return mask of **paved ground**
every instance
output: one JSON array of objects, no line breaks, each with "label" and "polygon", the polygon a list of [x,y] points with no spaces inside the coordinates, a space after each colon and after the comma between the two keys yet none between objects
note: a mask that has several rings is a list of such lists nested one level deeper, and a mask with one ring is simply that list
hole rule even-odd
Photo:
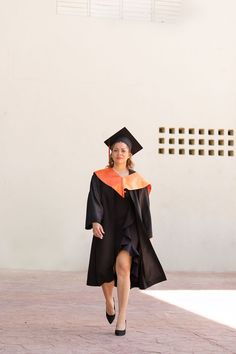
[{"label": "paved ground", "polygon": [[[9,354],[54,354],[91,353],[102,354],[111,353],[134,354],[149,353],[172,354],[223,354],[236,353],[236,329],[232,326],[228,326],[198,315],[165,301],[157,299],[137,289],[132,289],[131,291],[127,321],[127,334],[123,337],[116,337],[114,333],[115,323],[109,325],[105,318],[105,308],[100,288],[85,286],[85,273],[67,272],[14,271],[0,270],[0,353]],[[149,288],[157,294],[170,290],[179,294],[182,289],[198,290],[203,289],[236,290],[236,273],[180,273],[167,273],[168,281]]]}]

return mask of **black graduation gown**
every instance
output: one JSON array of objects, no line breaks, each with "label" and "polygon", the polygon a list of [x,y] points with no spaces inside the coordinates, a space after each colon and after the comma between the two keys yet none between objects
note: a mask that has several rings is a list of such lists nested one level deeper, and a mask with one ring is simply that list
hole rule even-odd
[{"label": "black graduation gown", "polygon": [[[130,278],[131,282],[131,288],[136,287],[141,289],[145,289],[159,282],[166,280],[166,276],[150,241],[152,234],[152,227],[149,203],[149,193],[147,187],[132,190],[126,189],[124,198],[113,188],[109,184],[105,183],[94,173],[91,180],[90,189],[87,202],[86,224],[85,229],[92,229],[92,222],[98,222],[103,226],[105,233],[102,239],[93,236],[87,278],[87,285],[94,286],[100,286],[105,282],[115,281],[115,286],[117,286],[117,279],[114,267],[116,257],[120,250],[124,249],[128,251],[132,257],[131,274]],[[135,171],[130,170],[130,174],[135,173]]]}]

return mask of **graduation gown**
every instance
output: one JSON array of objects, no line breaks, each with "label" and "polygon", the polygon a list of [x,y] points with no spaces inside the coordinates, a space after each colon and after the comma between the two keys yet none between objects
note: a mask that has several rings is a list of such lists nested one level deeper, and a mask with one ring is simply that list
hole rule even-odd
[{"label": "graduation gown", "polygon": [[91,229],[93,221],[102,224],[105,233],[102,239],[93,236],[90,254],[89,264],[87,276],[87,285],[94,286],[99,286],[106,282],[114,281],[117,287],[117,277],[114,268],[116,257],[120,250],[127,250],[132,257],[131,272],[130,278],[131,282],[131,288],[136,287],[141,289],[145,289],[159,282],[166,280],[165,274],[158,258],[149,239],[153,236],[149,200],[149,193],[151,189],[151,185],[140,176],[137,172],[130,170],[128,176],[122,177],[111,168],[110,167],[96,171],[91,178],[90,189],[87,202],[86,222],[85,229]]}]

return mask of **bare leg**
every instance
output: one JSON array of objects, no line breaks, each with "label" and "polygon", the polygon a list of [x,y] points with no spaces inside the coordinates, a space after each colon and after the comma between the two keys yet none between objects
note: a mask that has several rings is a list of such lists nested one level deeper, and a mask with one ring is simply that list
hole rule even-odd
[{"label": "bare leg", "polygon": [[106,311],[109,315],[113,315],[114,313],[114,306],[113,297],[114,281],[111,282],[102,284],[102,288],[106,302]]},{"label": "bare leg", "polygon": [[119,312],[117,322],[116,329],[122,330],[125,328],[126,312],[127,308],[130,289],[130,276],[131,262],[132,258],[127,251],[123,250],[121,251],[120,251],[116,259],[116,263],[117,283],[117,288],[119,307]]}]

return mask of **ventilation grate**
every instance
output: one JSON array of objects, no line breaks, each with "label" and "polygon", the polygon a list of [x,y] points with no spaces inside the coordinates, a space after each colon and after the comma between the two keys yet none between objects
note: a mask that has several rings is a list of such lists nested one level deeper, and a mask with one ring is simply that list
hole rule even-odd
[{"label": "ventilation grate", "polygon": [[227,156],[234,157],[234,129],[224,129],[188,128],[162,127],[158,127],[158,153],[164,155],[164,154],[175,155],[182,155],[205,156]]},{"label": "ventilation grate", "polygon": [[57,14],[62,15],[73,15],[97,17],[134,21],[139,21],[167,23],[175,22],[179,15],[182,5],[183,0],[56,0],[56,4]]},{"label": "ventilation grate", "polygon": [[88,2],[90,11],[88,15],[94,17],[102,17],[113,18],[118,19],[120,16],[120,7],[119,0],[94,0],[89,2]]}]

